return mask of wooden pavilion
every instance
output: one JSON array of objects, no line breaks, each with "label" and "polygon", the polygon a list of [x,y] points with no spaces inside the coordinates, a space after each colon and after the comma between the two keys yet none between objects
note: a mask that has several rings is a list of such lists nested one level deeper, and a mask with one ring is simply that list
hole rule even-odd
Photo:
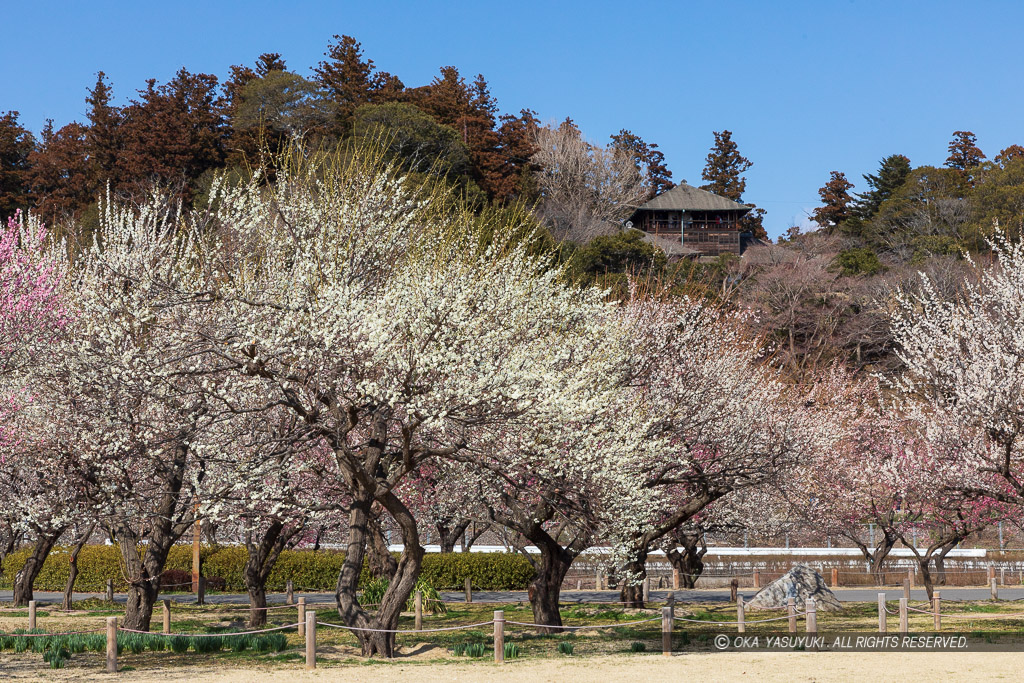
[{"label": "wooden pavilion", "polygon": [[637,209],[629,219],[632,226],[654,236],[660,242],[667,240],[674,243],[680,243],[684,248],[702,256],[717,256],[724,253],[741,254],[741,218],[750,211],[750,207],[701,189],[685,184],[680,184],[652,199]]}]

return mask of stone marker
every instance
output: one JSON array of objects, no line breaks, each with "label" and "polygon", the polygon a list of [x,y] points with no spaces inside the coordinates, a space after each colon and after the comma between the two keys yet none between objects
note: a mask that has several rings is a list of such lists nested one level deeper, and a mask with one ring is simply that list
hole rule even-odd
[{"label": "stone marker", "polygon": [[802,605],[808,600],[814,600],[819,611],[838,611],[842,609],[840,602],[828,587],[820,574],[807,566],[797,565],[784,575],[758,592],[745,606],[750,609],[786,609],[788,597],[795,598],[796,603]]}]

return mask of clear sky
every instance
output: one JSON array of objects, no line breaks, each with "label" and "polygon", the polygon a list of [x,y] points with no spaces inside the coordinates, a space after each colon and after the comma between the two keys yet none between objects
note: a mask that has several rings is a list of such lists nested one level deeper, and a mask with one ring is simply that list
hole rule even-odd
[{"label": "clear sky", "polygon": [[291,69],[308,76],[333,34],[350,34],[362,42],[366,55],[411,86],[427,84],[442,65],[455,65],[468,78],[483,72],[503,111],[533,108],[545,122],[571,116],[590,138],[602,141],[623,127],[662,147],[675,178],[697,184],[715,130],[731,129],[742,153],[752,161],[745,198],[768,210],[766,226],[773,237],[806,218],[831,170],[842,170],[862,190],[861,174],[875,171],[882,156],[902,152],[916,165],[943,163],[953,130],[972,130],[989,158],[1011,143],[1024,144],[1021,31],[1024,26],[1024,3],[1017,1],[862,1],[572,2],[282,2],[213,0],[162,2],[7,2],[0,5],[4,34],[0,44],[0,110],[18,109],[22,123],[37,133],[49,117],[58,125],[84,118],[84,98],[99,69],[108,73],[120,102],[132,97],[150,76],[164,82],[180,67],[225,77],[231,64],[250,63],[262,52],[281,52]]}]

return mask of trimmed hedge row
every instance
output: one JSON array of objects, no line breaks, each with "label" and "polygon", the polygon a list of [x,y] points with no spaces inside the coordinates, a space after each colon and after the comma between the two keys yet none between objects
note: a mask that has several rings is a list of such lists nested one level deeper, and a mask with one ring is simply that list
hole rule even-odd
[{"label": "trimmed hedge row", "polygon": [[[522,555],[513,553],[447,553],[425,555],[420,577],[438,589],[461,589],[467,576],[477,590],[524,590],[535,575],[532,566]],[[267,590],[277,592],[284,591],[287,579],[291,579],[296,590],[334,591],[345,552],[328,550],[291,550],[282,552],[267,583]],[[79,574],[76,583],[76,592],[100,592],[105,590],[107,579],[113,579],[115,590],[125,591],[127,583],[119,550],[116,546],[94,545],[83,548],[78,557]],[[243,570],[248,551],[242,546],[201,546],[200,554],[203,576],[224,579],[226,591],[245,592]],[[70,547],[55,547],[45,562],[34,586],[36,590],[63,591],[68,577]],[[10,589],[15,575],[31,552],[31,548],[24,548],[8,555],[3,562],[0,588]],[[175,545],[170,553],[164,570],[191,570],[192,550],[191,545]],[[368,569],[364,566],[361,584],[369,579]]]}]

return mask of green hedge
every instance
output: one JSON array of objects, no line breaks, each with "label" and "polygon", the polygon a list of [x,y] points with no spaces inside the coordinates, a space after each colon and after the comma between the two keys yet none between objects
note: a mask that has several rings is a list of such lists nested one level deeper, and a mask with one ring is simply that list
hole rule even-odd
[{"label": "green hedge", "polygon": [[[467,576],[477,590],[524,590],[534,576],[534,569],[522,555],[502,553],[449,553],[425,555],[420,576],[438,589],[461,589]],[[291,579],[296,589],[333,591],[345,556],[342,551],[322,550],[292,550],[282,552],[268,580],[267,588],[271,591],[283,592],[287,580]],[[83,548],[78,559],[79,573],[75,590],[82,592],[102,592],[105,588],[107,579],[114,579],[115,590],[125,591],[127,584],[118,547],[96,545]],[[243,569],[248,550],[241,546],[202,546],[200,552],[203,576],[224,578],[227,591],[244,592]],[[47,559],[35,583],[35,590],[64,591],[69,569],[69,547],[56,547]],[[15,575],[31,552],[31,548],[25,548],[11,554],[4,560],[0,588],[10,589]],[[165,569],[191,570],[192,557],[191,545],[176,545],[171,550]],[[361,583],[370,577],[364,565]]]}]

